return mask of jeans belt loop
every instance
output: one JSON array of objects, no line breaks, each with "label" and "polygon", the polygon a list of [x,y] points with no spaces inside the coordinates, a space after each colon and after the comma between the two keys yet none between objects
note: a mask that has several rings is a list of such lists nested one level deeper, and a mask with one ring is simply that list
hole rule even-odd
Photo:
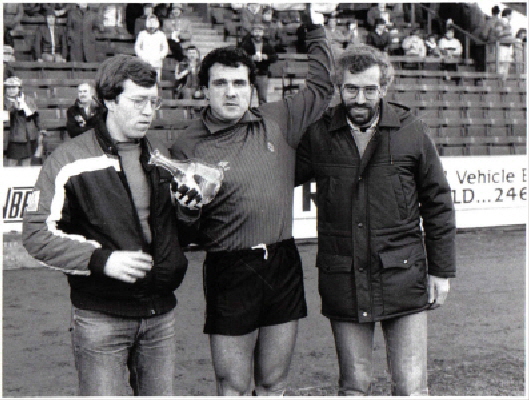
[{"label": "jeans belt loop", "polygon": [[250,248],[253,250],[259,249],[263,249],[264,251],[264,259],[267,260],[268,256],[268,251],[267,246],[265,243],[261,243],[259,244]]}]

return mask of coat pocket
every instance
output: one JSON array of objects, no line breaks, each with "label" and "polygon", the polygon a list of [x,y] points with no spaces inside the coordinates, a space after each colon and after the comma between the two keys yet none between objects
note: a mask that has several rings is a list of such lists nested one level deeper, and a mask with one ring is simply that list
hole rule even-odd
[{"label": "coat pocket", "polygon": [[408,246],[386,250],[380,253],[380,260],[384,269],[391,268],[409,269],[415,262],[426,259],[422,243],[413,243]]},{"label": "coat pocket", "polygon": [[356,298],[354,286],[354,277],[352,273],[352,257],[318,253],[316,264],[319,270],[319,276],[318,287],[322,302],[322,313],[327,316],[346,318],[354,318],[356,314]]},{"label": "coat pocket", "polygon": [[425,252],[421,242],[417,242],[404,247],[386,250],[380,253],[381,271],[384,312],[385,315],[389,315],[410,310],[417,309],[424,306],[427,301],[427,272]]}]

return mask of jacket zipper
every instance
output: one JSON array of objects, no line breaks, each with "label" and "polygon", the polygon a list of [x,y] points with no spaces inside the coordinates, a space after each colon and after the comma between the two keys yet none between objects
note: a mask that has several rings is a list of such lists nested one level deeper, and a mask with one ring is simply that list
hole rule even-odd
[{"label": "jacket zipper", "polygon": [[[138,213],[137,212],[124,170],[123,171],[122,159],[118,152],[118,156],[121,172],[121,179],[129,198],[135,219],[136,228],[142,243],[142,251],[144,251],[146,244]],[[152,212],[149,212],[149,224],[151,228],[151,232],[152,238],[150,251],[153,259],[153,265],[150,272],[150,280],[147,284],[151,287],[151,293],[154,293],[155,286],[154,285],[154,275],[155,271],[154,266],[155,256],[152,244],[156,239],[152,227]],[[149,186],[149,190],[151,191],[150,202],[150,207],[152,210],[154,199],[154,193],[152,181],[152,176],[147,175]],[[151,301],[151,305],[150,307],[152,316],[156,314],[156,308],[152,296],[149,296]]]}]

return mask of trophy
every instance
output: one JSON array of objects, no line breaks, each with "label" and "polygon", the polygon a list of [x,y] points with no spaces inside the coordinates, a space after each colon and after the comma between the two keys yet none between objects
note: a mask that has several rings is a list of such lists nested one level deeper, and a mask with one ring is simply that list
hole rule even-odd
[{"label": "trophy", "polygon": [[185,160],[172,160],[162,155],[159,150],[155,150],[151,155],[149,163],[165,169],[172,174],[176,182],[180,185],[185,185],[191,189],[198,189],[202,196],[202,203],[206,204],[210,203],[218,192],[222,182],[225,168],[221,162],[217,165],[191,159]]}]

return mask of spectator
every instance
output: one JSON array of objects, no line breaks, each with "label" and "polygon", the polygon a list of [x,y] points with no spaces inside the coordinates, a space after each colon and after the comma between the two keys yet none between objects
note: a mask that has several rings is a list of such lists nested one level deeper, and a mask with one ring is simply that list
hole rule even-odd
[{"label": "spectator", "polygon": [[200,52],[196,46],[188,46],[185,51],[185,58],[177,66],[175,73],[176,83],[176,97],[179,99],[189,99],[193,98],[195,99],[204,98],[198,81],[198,73],[201,60],[200,57]]},{"label": "spectator", "polygon": [[374,31],[368,32],[366,39],[366,44],[370,45],[376,48],[381,51],[386,52],[391,42],[390,36],[387,30],[386,24],[383,19],[376,19],[374,23],[375,23],[375,27]]},{"label": "spectator", "polygon": [[161,78],[161,72],[164,58],[168,55],[168,44],[164,33],[158,29],[159,27],[159,22],[157,16],[152,15],[147,18],[146,25],[146,30],[141,31],[139,34],[135,44],[135,54],[139,57],[150,64],[156,70],[158,82]]},{"label": "spectator", "polygon": [[148,3],[144,5],[143,11],[143,15],[142,15],[135,20],[134,29],[134,34],[137,38],[140,32],[146,29],[146,24],[147,18],[148,18],[153,15],[154,15],[154,9],[152,3]]},{"label": "spectator", "polygon": [[22,81],[17,77],[13,76],[4,81],[5,94],[4,95],[4,110],[9,112],[9,123],[10,127],[9,132],[7,148],[5,155],[5,166],[27,166],[31,165],[31,159],[34,155],[37,149],[39,136],[39,114],[34,99],[24,94],[22,88]]},{"label": "spectator", "polygon": [[389,38],[390,43],[387,51],[388,55],[404,55],[402,48],[400,38],[400,34],[398,28],[392,24],[388,24],[386,20],[386,28],[388,32]]},{"label": "spectator", "polygon": [[219,24],[222,24],[224,20],[225,11],[227,8],[228,4],[222,3],[209,3],[209,7],[211,16],[211,22],[212,26]]},{"label": "spectator", "polygon": [[[426,47],[424,41],[419,34],[419,29],[415,28],[410,33],[402,42],[402,49],[405,55],[411,57],[426,57]],[[420,63],[416,62],[405,62],[401,64],[403,69],[412,70],[418,70],[420,67]]]},{"label": "spectator", "polygon": [[182,5],[178,4],[174,4],[171,10],[169,18],[165,21],[163,30],[167,38],[169,48],[171,52],[170,57],[175,59],[179,62],[183,60],[184,56],[183,51],[184,44],[192,41],[192,30],[190,21],[182,16]]},{"label": "spectator", "polygon": [[504,8],[501,15],[501,19],[502,23],[501,27],[501,32],[499,38],[499,51],[498,56],[499,66],[498,71],[502,78],[506,79],[511,64],[513,60],[513,47],[514,37],[511,26],[512,10],[508,8]]},{"label": "spectator", "polygon": [[56,19],[54,11],[49,8],[46,13],[47,26],[39,26],[36,31],[35,42],[35,54],[38,62],[66,62],[68,52],[66,31],[65,33],[64,27],[56,25]]},{"label": "spectator", "polygon": [[93,63],[97,61],[96,42],[96,38],[95,34],[99,29],[98,17],[96,13],[92,12],[88,7],[87,3],[81,3],[73,5],[68,14],[67,27],[67,35],[70,48],[70,61],[75,62],[88,62]]},{"label": "spectator", "polygon": [[515,36],[516,39],[521,42],[526,43],[527,39],[527,28],[520,28],[517,32]]},{"label": "spectator", "polygon": [[242,30],[241,34],[243,38],[246,35],[251,33],[253,26],[257,23],[263,23],[263,5],[256,3],[248,3],[247,6],[242,9],[241,14],[241,22]]},{"label": "spectator", "polygon": [[18,3],[3,3],[3,21],[4,31],[3,35],[4,45],[4,54],[5,52],[5,46],[10,46],[13,50],[13,58],[14,56],[14,39],[12,35],[12,31],[20,30],[22,27],[20,22],[24,14],[24,10],[22,4]]},{"label": "spectator", "polygon": [[[446,32],[444,37],[439,40],[439,50],[444,59],[441,65],[441,69],[445,71],[457,71],[457,61],[454,60],[461,58],[462,53],[462,47],[461,43],[458,39],[454,37],[454,28],[449,26]],[[451,76],[447,76],[448,81]]]},{"label": "spectator", "polygon": [[142,16],[144,12],[144,6],[140,3],[127,3],[125,10],[125,19],[126,29],[129,34],[137,36],[135,33],[135,26],[136,20]]},{"label": "spectator", "polygon": [[[46,11],[44,4],[40,3],[23,3],[23,10],[24,14],[30,17],[33,17],[41,15],[45,15]],[[4,12],[4,16],[5,18],[5,14]]]},{"label": "spectator", "polygon": [[307,53],[307,44],[306,40],[307,34],[307,28],[310,26],[311,22],[306,13],[302,13],[301,18],[301,22],[300,26],[296,30],[296,52],[302,54]]},{"label": "spectator", "polygon": [[477,70],[483,71],[486,70],[488,64],[490,69],[494,64],[494,71],[495,69],[495,63],[498,56],[496,47],[503,30],[503,23],[500,16],[500,8],[497,6],[493,6],[491,10],[492,16],[487,18],[484,24],[477,32],[477,36],[485,42],[486,44],[485,48],[478,46],[477,45],[473,55],[476,62]]},{"label": "spectator", "polygon": [[12,35],[12,30],[6,29],[4,29],[3,39],[4,51],[3,49],[4,54],[4,58],[7,54],[9,61],[14,61],[15,54],[14,43],[14,39]]},{"label": "spectator", "polygon": [[384,20],[387,26],[393,25],[392,16],[392,14],[385,3],[379,3],[379,18]]},{"label": "spectator", "polygon": [[59,25],[65,25],[67,22],[68,8],[70,7],[65,3],[54,3],[50,4],[47,4],[43,7],[47,10],[51,10],[54,14],[56,18],[56,24]]},{"label": "spectator", "polygon": [[381,11],[378,3],[372,3],[371,6],[367,12],[366,19],[366,23],[369,31],[374,31],[376,27],[376,21],[381,18]]},{"label": "spectator", "polygon": [[15,55],[13,47],[4,45],[3,48],[3,79],[4,81],[8,78],[15,76],[15,69],[10,63],[15,61]]},{"label": "spectator", "polygon": [[3,22],[4,30],[18,30],[22,29],[21,24],[21,20],[24,14],[24,8],[23,4],[19,3],[9,3],[3,2]]},{"label": "spectator", "polygon": [[405,38],[402,43],[402,47],[405,55],[410,56],[417,56],[422,57],[426,56],[426,48],[425,44],[423,40],[419,35],[419,29],[413,29],[410,33],[410,35]]},{"label": "spectator", "polygon": [[502,22],[500,16],[500,8],[497,6],[493,6],[491,10],[492,16],[486,20],[485,24],[481,30],[478,34],[479,37],[486,42],[493,43],[499,40],[500,35],[502,31]]},{"label": "spectator", "polygon": [[170,35],[167,35],[177,42],[185,43],[192,41],[192,31],[191,22],[183,14],[183,8],[181,4],[173,4],[165,26],[164,24],[164,31]]},{"label": "spectator", "polygon": [[162,29],[164,25],[164,20],[168,18],[169,18],[171,10],[176,5],[181,8],[182,7],[180,3],[174,3],[171,5],[167,3],[158,3],[153,9],[153,13],[158,19],[160,23],[160,28]]},{"label": "spectator", "polygon": [[279,24],[274,17],[274,13],[272,8],[266,5],[263,9],[262,22],[270,44],[273,46],[276,52],[285,52],[286,48],[281,35]]},{"label": "spectator", "polygon": [[264,38],[264,25],[261,23],[257,23],[251,28],[251,33],[246,35],[242,40],[240,46],[251,58],[255,64],[256,68],[256,76],[255,85],[258,95],[259,103],[263,104],[267,102],[267,95],[269,72],[270,65],[277,60],[277,55],[274,48],[270,44],[268,38]]},{"label": "spectator", "polygon": [[527,29],[525,28],[520,28],[515,36],[516,40],[513,46],[513,55],[514,61],[516,68],[517,73],[526,73],[525,68],[526,63]]},{"label": "spectator", "polygon": [[10,63],[15,61],[15,50],[14,48],[15,44],[14,39],[12,35],[12,30],[5,27],[3,37],[3,66],[4,68],[3,79],[5,82],[5,79],[15,75],[14,72],[14,67]]},{"label": "spectator", "polygon": [[444,37],[439,40],[439,49],[441,53],[444,57],[450,58],[454,58],[461,57],[462,53],[462,46],[460,41],[454,37],[454,28],[449,27],[446,32]]},{"label": "spectator", "polygon": [[426,55],[430,57],[440,57],[441,55],[438,45],[436,35],[432,34],[430,36],[429,34],[425,43],[426,49]]},{"label": "spectator", "polygon": [[121,3],[103,3],[98,5],[99,14],[98,19],[101,23],[101,30],[112,34],[119,35],[123,34],[127,32],[123,22],[125,11],[125,5]]},{"label": "spectator", "polygon": [[351,20],[353,21],[348,22],[347,26],[346,39],[347,40],[345,48],[347,49],[350,45],[357,45],[362,43],[362,39],[359,32],[358,28],[358,24],[355,20]]},{"label": "spectator", "polygon": [[95,127],[99,116],[99,108],[96,101],[93,98],[93,87],[88,83],[81,83],[78,88],[78,97],[76,100],[74,105],[68,108],[67,113],[67,131],[70,137],[73,138]]},{"label": "spectator", "polygon": [[332,50],[335,55],[336,56],[340,55],[343,51],[345,46],[347,45],[348,39],[344,32],[337,28],[337,22],[335,17],[331,16],[327,21],[327,25],[325,31],[326,31],[326,35]]},{"label": "spectator", "polygon": [[301,22],[303,12],[302,12],[294,6],[295,7],[288,7],[277,12],[279,22],[280,22],[283,27],[297,28]]}]

